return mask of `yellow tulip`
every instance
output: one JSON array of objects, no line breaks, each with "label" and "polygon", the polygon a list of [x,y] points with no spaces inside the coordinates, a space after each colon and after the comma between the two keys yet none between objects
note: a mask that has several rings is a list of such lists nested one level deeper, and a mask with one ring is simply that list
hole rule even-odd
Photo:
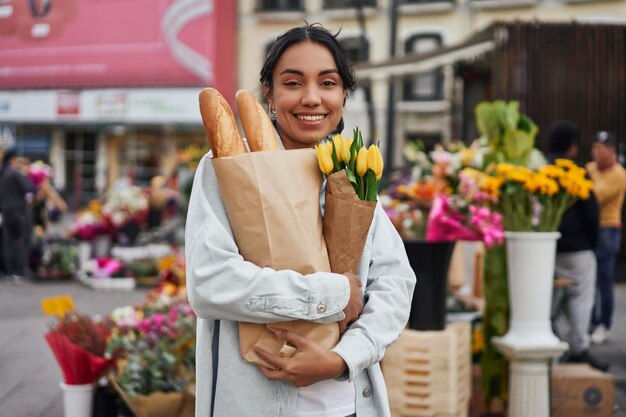
[{"label": "yellow tulip", "polygon": [[331,155],[328,151],[328,147],[321,144],[315,146],[315,149],[317,156],[320,169],[324,174],[329,175],[333,170],[334,166]]},{"label": "yellow tulip", "polygon": [[352,142],[353,141],[344,138],[342,141],[341,152],[341,158],[345,163],[349,163],[351,158],[350,149]]},{"label": "yellow tulip", "polygon": [[359,151],[357,155],[356,164],[356,170],[358,175],[362,177],[366,174],[368,167],[367,158],[368,160],[368,153],[365,147],[362,147]]},{"label": "yellow tulip", "polygon": [[338,134],[337,134],[333,136],[332,140],[337,158],[338,162],[340,163],[346,160],[343,160],[343,138]]},{"label": "yellow tulip", "polygon": [[382,153],[381,153],[379,148],[377,146],[377,155],[378,161],[380,168],[380,175],[377,175],[375,179],[380,180],[382,176],[382,174],[384,167],[384,163]]},{"label": "yellow tulip", "polygon": [[370,145],[367,152],[367,161],[368,169],[372,170],[375,174],[378,181],[382,176],[382,156],[378,147],[374,145]]},{"label": "yellow tulip", "polygon": [[328,141],[324,142],[326,148],[329,154],[332,156],[332,154],[333,146],[332,141],[326,140]]}]

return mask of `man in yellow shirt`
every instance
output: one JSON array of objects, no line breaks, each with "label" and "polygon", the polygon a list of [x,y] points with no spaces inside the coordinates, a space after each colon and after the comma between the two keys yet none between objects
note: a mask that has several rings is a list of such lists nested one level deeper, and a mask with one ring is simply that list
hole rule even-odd
[{"label": "man in yellow shirt", "polygon": [[604,131],[596,133],[593,141],[591,154],[593,161],[587,164],[587,170],[594,184],[593,190],[600,208],[600,225],[597,245],[595,250],[597,261],[597,287],[599,295],[599,302],[596,306],[591,325],[595,327],[591,337],[595,343],[603,343],[608,338],[611,325],[614,306],[613,280],[616,257],[619,251],[621,240],[621,213],[626,187],[626,170],[617,162],[616,140],[614,134]]}]

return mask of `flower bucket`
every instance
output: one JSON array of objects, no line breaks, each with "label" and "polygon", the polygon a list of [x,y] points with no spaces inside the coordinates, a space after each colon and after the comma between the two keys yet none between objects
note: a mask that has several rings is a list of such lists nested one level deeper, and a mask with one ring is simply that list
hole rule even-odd
[{"label": "flower bucket", "polygon": [[405,240],[404,244],[410,264],[416,275],[417,281],[414,291],[408,325],[410,329],[425,331],[439,331],[445,329],[446,319],[447,279],[449,266],[455,243],[454,241],[445,241],[433,242],[418,240]]},{"label": "flower bucket", "polygon": [[77,250],[79,267],[82,272],[86,271],[88,263],[91,258],[92,252],[92,245],[90,241],[79,241],[78,244]]},{"label": "flower bucket", "polygon": [[60,381],[60,386],[63,392],[64,416],[67,417],[82,417],[91,416],[92,412],[92,408],[94,388],[94,384],[70,385]]},{"label": "flower bucket", "polygon": [[508,332],[502,338],[501,342],[522,347],[547,347],[559,345],[560,341],[553,333],[550,319],[556,250],[556,243],[560,236],[560,232],[510,232],[506,231],[506,244],[510,309],[510,324]]}]

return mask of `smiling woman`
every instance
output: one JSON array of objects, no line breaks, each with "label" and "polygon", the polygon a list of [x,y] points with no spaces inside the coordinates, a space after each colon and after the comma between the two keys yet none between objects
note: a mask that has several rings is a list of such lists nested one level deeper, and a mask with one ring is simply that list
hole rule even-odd
[{"label": "smiling woman", "polygon": [[[198,317],[196,369],[197,416],[217,416],[343,417],[357,415],[390,416],[385,384],[379,363],[387,346],[397,339],[408,319],[415,280],[402,241],[382,208],[377,204],[358,269],[358,274],[325,272],[302,273],[289,269],[261,268],[241,257],[244,243],[235,241],[211,160],[205,156],[198,166],[189,206],[185,239],[189,300]],[[269,51],[261,73],[261,82],[276,131],[285,149],[313,148],[319,141],[343,130],[343,107],[350,91],[355,91],[355,82],[351,64],[333,34],[319,25],[306,25],[289,30],[279,37]],[[290,331],[273,330],[281,343],[287,342],[295,351],[291,357],[275,355],[257,347],[253,351],[273,368],[243,362],[239,355],[239,322],[266,324],[300,320],[321,324],[338,323],[342,339],[330,350],[313,340]],[[324,204],[318,213],[316,201],[315,215],[324,214]]]},{"label": "smiling woman", "polygon": [[281,36],[269,51],[267,59],[261,73],[261,81],[270,111],[274,115],[277,130],[286,148],[290,149],[311,147],[329,134],[343,130],[343,108],[349,92],[354,90],[356,85],[352,68],[333,35],[318,26],[312,25],[309,30],[292,30]]}]

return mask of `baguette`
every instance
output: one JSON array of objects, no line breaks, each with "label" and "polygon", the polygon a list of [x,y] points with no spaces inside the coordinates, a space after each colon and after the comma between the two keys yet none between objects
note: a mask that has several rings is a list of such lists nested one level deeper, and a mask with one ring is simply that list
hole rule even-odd
[{"label": "baguette", "polygon": [[241,136],[233,113],[229,105],[222,95],[216,89],[210,88],[204,88],[199,95],[199,105],[205,131],[214,157],[224,157],[233,156],[248,152]]},{"label": "baguette", "polygon": [[239,90],[236,94],[236,103],[243,128],[250,150],[254,152],[259,151],[279,150],[280,148],[275,135],[274,127],[269,117],[254,95],[250,91],[244,90]]}]

